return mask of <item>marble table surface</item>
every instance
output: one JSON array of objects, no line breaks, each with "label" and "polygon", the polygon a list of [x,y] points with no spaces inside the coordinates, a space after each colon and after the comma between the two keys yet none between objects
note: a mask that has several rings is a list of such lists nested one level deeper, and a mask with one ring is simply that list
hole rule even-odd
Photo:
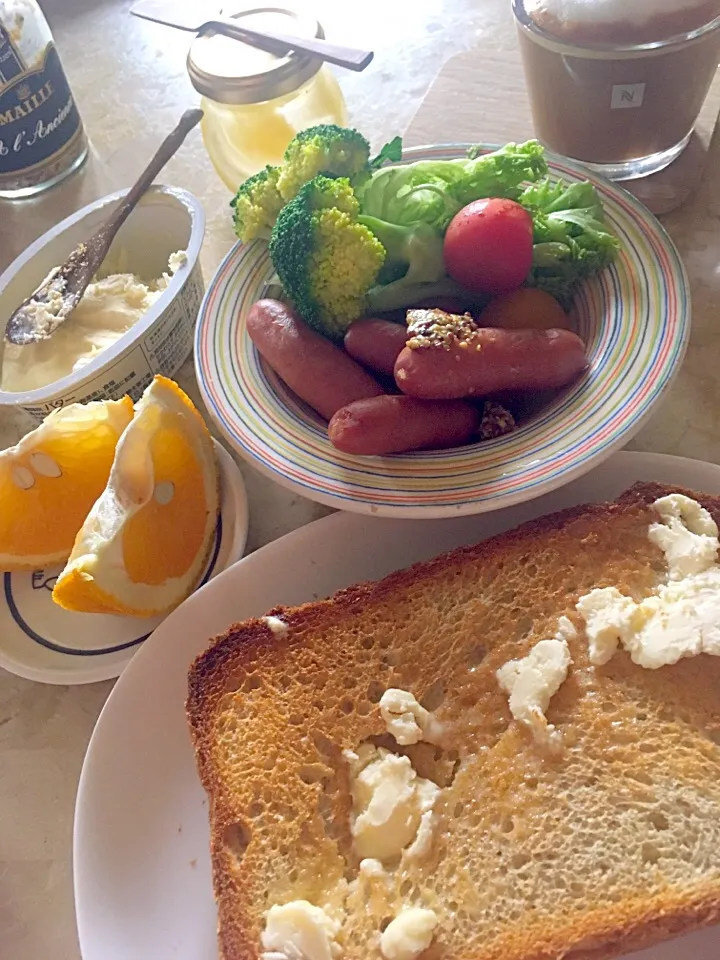
[{"label": "marble table surface", "polygon": [[[79,960],[72,894],[71,849],[74,796],[83,757],[96,718],[113,684],[109,682],[71,688],[33,684],[0,671],[0,960]],[[42,0],[92,142],[92,159],[80,174],[36,200],[0,204],[0,270],[53,223],[98,196],[130,183],[185,107],[198,99],[186,77],[187,36],[129,17],[130,0]],[[497,52],[513,43],[507,0],[314,0],[311,5],[331,38],[374,48],[377,57],[365,74],[340,76],[353,121],[377,144],[408,127],[438,71],[451,55],[475,49],[479,52],[474,69],[483,70],[483,49]],[[637,449],[662,451],[715,461],[720,460],[720,436],[715,421],[720,389],[716,306],[720,301],[720,162],[720,144],[714,141],[703,183],[694,198],[664,221],[684,257],[691,280],[695,320],[692,341],[685,366],[664,404],[632,444]],[[197,131],[165,170],[163,181],[188,188],[204,201],[209,224],[201,262],[207,281],[234,241],[227,210],[228,194],[211,169]],[[324,514],[327,510],[281,488],[241,464],[250,497],[250,551]],[[3,447],[17,440],[31,426],[24,416],[6,408],[0,409],[0,443]],[[453,128],[453,102],[446,103],[431,127],[435,141],[459,139]],[[183,386],[198,400],[190,363],[180,377]],[[487,84],[498,83],[490,73]]]}]

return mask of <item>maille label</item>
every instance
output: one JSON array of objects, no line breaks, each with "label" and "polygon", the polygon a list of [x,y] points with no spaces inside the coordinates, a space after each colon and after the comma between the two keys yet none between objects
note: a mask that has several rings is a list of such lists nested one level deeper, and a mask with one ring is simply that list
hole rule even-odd
[{"label": "maille label", "polygon": [[[44,53],[43,63],[36,69],[22,72],[0,89],[0,183],[4,176],[42,167],[63,149],[81,130],[81,120],[56,50],[53,44],[49,44]],[[6,49],[13,49],[6,34],[0,34],[0,58]],[[9,58],[0,65],[3,77],[14,69]]]}]

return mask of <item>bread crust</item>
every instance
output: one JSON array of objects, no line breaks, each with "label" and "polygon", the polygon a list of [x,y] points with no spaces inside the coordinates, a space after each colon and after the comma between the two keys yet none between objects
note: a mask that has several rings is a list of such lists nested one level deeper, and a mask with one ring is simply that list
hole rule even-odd
[{"label": "bread crust", "polygon": [[[465,547],[397,572],[377,582],[360,584],[341,591],[330,599],[290,608],[278,607],[269,613],[282,618],[289,628],[286,634],[273,633],[263,618],[233,624],[196,659],[189,672],[187,712],[200,778],[210,800],[211,848],[215,894],[219,915],[219,943],[223,960],[257,960],[262,952],[258,941],[263,919],[256,902],[265,881],[260,863],[248,863],[228,852],[228,831],[248,822],[236,794],[237,785],[224,769],[225,757],[218,745],[225,707],[254,670],[274,676],[297,650],[327,635],[339,636],[372,611],[384,610],[392,621],[398,597],[431,588],[441,580],[470,568],[482,570],[503,564],[504,558],[530,554],[548,544],[573,545],[591,555],[599,532],[615,525],[639,530],[647,522],[652,501],[670,492],[683,492],[702,503],[720,524],[720,498],[653,483],[637,483],[614,502],[578,506],[537,520],[473,546]],[[712,871],[681,889],[670,885],[664,892],[641,898],[635,895],[579,914],[558,915],[553,922],[509,924],[501,936],[469,952],[427,952],[427,957],[448,960],[609,960],[627,951],[640,949],[700,927],[720,922],[720,871]],[[355,745],[364,738],[380,733],[376,717],[343,716],[339,710],[333,717],[318,716],[316,728],[322,736],[333,735],[333,727],[344,729],[337,748]],[[720,682],[720,658],[700,658],[713,664],[664,668],[677,671],[682,683],[693,681],[709,671]],[[653,559],[652,546],[640,545],[648,554],[637,565],[640,588]],[[613,558],[614,569],[632,575],[634,558]],[[288,739],[287,751],[297,751],[300,763],[307,738]],[[315,810],[298,799],[300,817],[310,822]],[[707,724],[720,724],[720,716],[716,709]],[[333,652],[328,650],[326,667],[332,668]],[[565,598],[568,611],[578,594]],[[267,737],[278,745],[276,728]]]}]

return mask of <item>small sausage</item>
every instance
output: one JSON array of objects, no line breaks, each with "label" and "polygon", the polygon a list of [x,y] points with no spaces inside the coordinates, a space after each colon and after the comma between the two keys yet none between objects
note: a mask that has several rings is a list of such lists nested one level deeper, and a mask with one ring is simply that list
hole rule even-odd
[{"label": "small sausage", "polygon": [[379,373],[392,376],[397,357],[405,345],[408,335],[408,331],[406,325],[373,318],[356,321],[350,327],[344,338],[344,345],[347,352],[357,361]]},{"label": "small sausage", "polygon": [[501,330],[493,328],[475,328],[456,339],[451,336],[443,342],[436,342],[422,334],[410,340],[399,356],[394,371],[397,384],[404,393],[414,397],[429,399],[450,399],[488,395],[507,390],[527,391],[562,387],[573,381],[587,366],[584,344],[576,334],[566,330]]},{"label": "small sausage", "polygon": [[384,391],[381,385],[342,349],[312,329],[290,308],[280,301],[266,299],[256,302],[250,309],[246,324],[248,334],[262,356],[289,388],[328,421],[338,410],[357,400],[383,395]]},{"label": "small sausage", "polygon": [[405,396],[384,396],[359,400],[338,411],[330,421],[328,432],[330,440],[335,447],[347,453],[363,455],[380,455],[425,449],[439,449],[464,445],[472,440],[480,422],[480,410],[471,403],[460,401],[435,402],[418,400]]}]

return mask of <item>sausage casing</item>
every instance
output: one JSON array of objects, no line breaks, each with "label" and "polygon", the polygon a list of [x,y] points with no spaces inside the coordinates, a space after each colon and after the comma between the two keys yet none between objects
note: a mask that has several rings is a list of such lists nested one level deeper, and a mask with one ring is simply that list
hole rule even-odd
[{"label": "sausage casing", "polygon": [[443,343],[421,337],[410,339],[396,361],[394,372],[397,385],[405,393],[414,397],[428,399],[451,399],[467,397],[482,397],[502,391],[527,391],[562,387],[573,381],[587,366],[584,343],[574,332],[560,329],[540,330],[504,330],[493,328],[475,329],[465,332],[461,338],[448,337]]},{"label": "sausage casing", "polygon": [[341,348],[312,329],[289,307],[280,301],[265,299],[256,302],[249,311],[246,324],[248,334],[263,358],[291,390],[328,421],[338,410],[357,400],[383,395],[383,387],[360,365]]},{"label": "sausage casing", "polygon": [[331,420],[328,428],[329,438],[337,448],[347,453],[363,455],[380,455],[425,449],[439,449],[463,445],[472,441],[479,424],[481,411],[473,404],[462,401],[425,401],[402,395],[369,398],[357,401],[338,411]]},{"label": "sausage casing", "polygon": [[405,345],[408,335],[408,331],[406,325],[381,319],[371,318],[353,322],[344,338],[344,345],[347,352],[356,360],[372,370],[385,375],[392,376],[397,358]]}]

